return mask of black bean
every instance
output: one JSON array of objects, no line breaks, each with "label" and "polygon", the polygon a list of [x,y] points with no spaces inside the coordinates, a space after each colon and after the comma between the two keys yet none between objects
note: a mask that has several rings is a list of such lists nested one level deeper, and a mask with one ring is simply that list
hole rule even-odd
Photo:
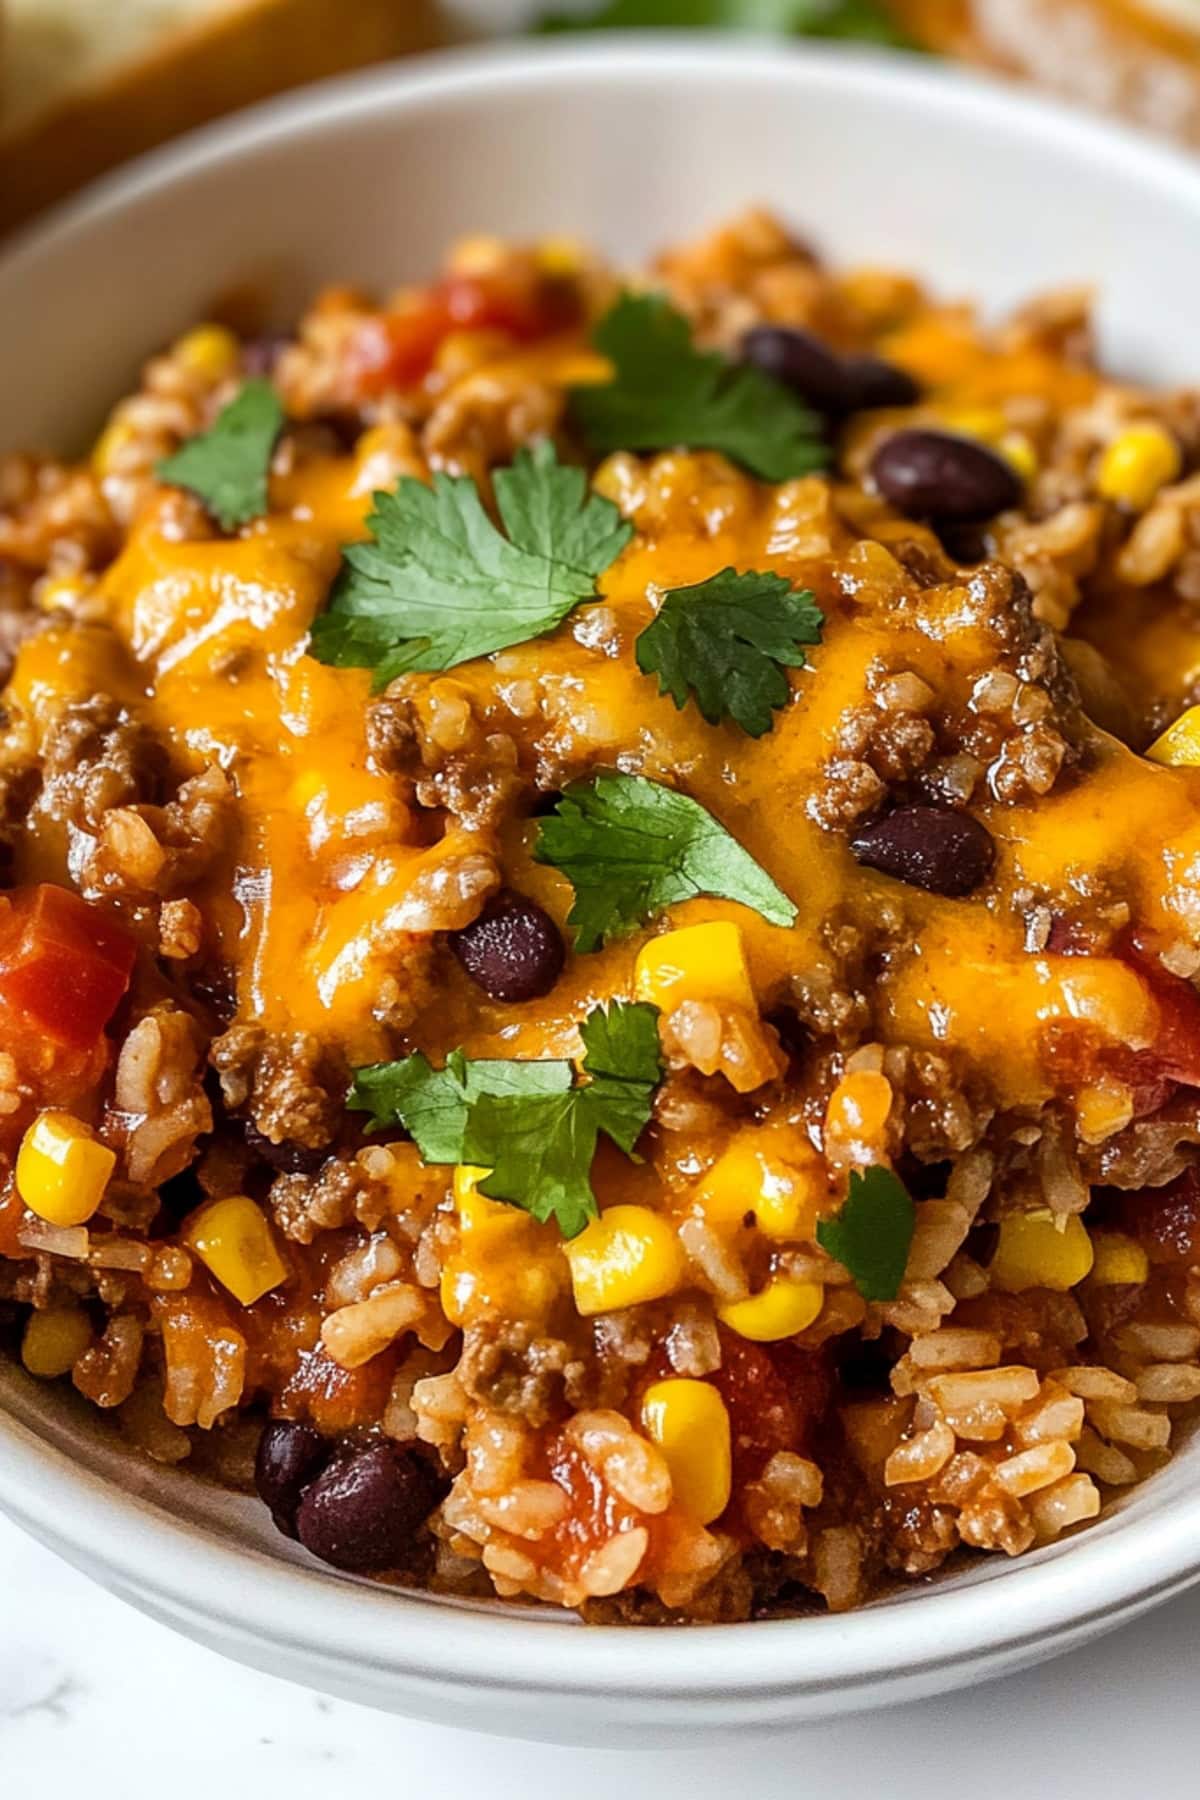
[{"label": "black bean", "polygon": [[812,1040],[810,1033],[794,1008],[786,1004],[780,1004],[766,1014],[766,1020],[777,1032],[782,1047],[788,1056],[795,1059],[801,1059],[811,1047]]},{"label": "black bean", "polygon": [[246,375],[261,378],[271,376],[283,353],[294,340],[285,334],[269,333],[247,340],[242,347],[242,367]]},{"label": "black bean", "polygon": [[468,926],[448,934],[449,945],[468,975],[492,998],[513,1003],[547,995],[559,977],[566,953],[559,930],[543,909],[529,898],[504,890],[492,898],[477,919]]},{"label": "black bean", "polygon": [[849,410],[852,403],[852,389],[841,358],[817,337],[805,331],[763,324],[752,329],[743,338],[741,348],[743,360],[790,389],[819,411],[837,414]]},{"label": "black bean", "polygon": [[915,404],[920,397],[920,387],[908,372],[885,360],[871,355],[860,355],[845,359],[844,371],[852,397],[854,410],[901,407]]},{"label": "black bean", "polygon": [[297,1536],[308,1551],[334,1566],[353,1571],[379,1571],[402,1566],[414,1537],[442,1496],[446,1488],[420,1454],[387,1441],[338,1458],[306,1489],[296,1515]]},{"label": "black bean", "polygon": [[990,873],[994,856],[994,843],[985,828],[969,814],[923,805],[904,806],[860,829],[850,843],[858,862],[904,882],[949,897],[962,897],[976,890]]},{"label": "black bean", "polygon": [[914,427],[890,435],[877,450],[871,464],[871,475],[882,496],[895,508],[910,518],[959,523],[980,522],[1018,504],[1023,490],[1016,472],[1005,460],[978,442],[948,433]]},{"label": "black bean", "polygon": [[276,1524],[287,1536],[296,1536],[295,1516],[304,1490],[316,1477],[328,1461],[333,1447],[313,1426],[298,1421],[278,1420],[267,1424],[259,1441],[255,1467],[255,1486],[260,1497],[270,1509]]}]

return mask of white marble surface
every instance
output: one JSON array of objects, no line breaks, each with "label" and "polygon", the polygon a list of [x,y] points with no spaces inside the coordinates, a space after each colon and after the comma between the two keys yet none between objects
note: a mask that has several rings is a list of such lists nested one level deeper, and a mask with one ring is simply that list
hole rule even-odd
[{"label": "white marble surface", "polygon": [[1200,1592],[1082,1652],[1033,1673],[929,1703],[805,1729],[769,1743],[668,1754],[569,1750],[511,1743],[407,1722],[332,1700],[237,1667],[176,1637],[112,1598],[0,1521],[0,1794],[50,1800],[82,1794],[88,1800],[224,1799],[344,1800],[356,1779],[391,1800],[427,1793],[441,1800],[541,1800],[730,1800],[925,1800],[959,1790],[976,1800],[1102,1800],[1111,1793],[1155,1800],[1194,1800],[1200,1789],[1200,1710],[1195,1703]]}]

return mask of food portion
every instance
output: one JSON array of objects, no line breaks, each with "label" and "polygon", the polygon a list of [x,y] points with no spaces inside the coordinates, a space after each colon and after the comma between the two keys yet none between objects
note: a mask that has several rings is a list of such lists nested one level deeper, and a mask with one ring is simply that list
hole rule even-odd
[{"label": "food portion", "polygon": [[1060,1537],[1163,1463],[1200,1385],[1200,406],[1194,393],[1149,393],[1099,370],[1082,291],[1044,296],[995,326],[886,269],[831,269],[773,219],[754,213],[622,279],[574,242],[460,244],[439,278],[384,300],[332,288],[286,338],[198,326],[151,362],[82,465],[17,455],[0,463],[3,692],[0,937],[0,1331],[34,1377],[73,1383],[137,1452],[258,1493],[280,1528],[328,1564],[453,1594],[544,1601],[601,1621],[725,1621],[848,1606],[970,1553],[1018,1554]]}]

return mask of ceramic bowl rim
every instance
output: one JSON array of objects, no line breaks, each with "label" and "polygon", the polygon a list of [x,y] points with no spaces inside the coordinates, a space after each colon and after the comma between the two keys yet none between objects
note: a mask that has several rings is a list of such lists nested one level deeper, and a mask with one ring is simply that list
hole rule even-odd
[{"label": "ceramic bowl rim", "polygon": [[[1200,1579],[1200,1492],[1173,1495],[1146,1515],[1120,1514],[1044,1561],[1036,1555],[976,1584],[947,1584],[851,1614],[691,1628],[673,1633],[574,1629],[567,1651],[560,1621],[454,1606],[297,1567],[173,1519],[159,1507],[103,1481],[13,1418],[0,1414],[0,1507],[65,1557],[177,1620],[220,1625],[229,1641],[296,1649],[313,1661],[407,1680],[567,1698],[640,1694],[653,1700],[784,1697],[892,1682],[898,1673],[928,1673],[1098,1628]],[[1164,146],[987,79],[908,58],[812,46],[794,50],[755,40],[715,43],[687,34],[644,33],[635,37],[454,51],[325,83],[210,126],[110,177],[17,237],[0,260],[0,297],[47,253],[69,249],[71,239],[204,170],[290,139],[335,129],[347,118],[436,109],[446,102],[522,89],[531,95],[558,81],[654,83],[722,72],[741,82],[789,80],[888,102],[896,93],[986,131],[992,121],[1034,132],[1051,155],[1057,147],[1090,157],[1098,183],[1117,161],[1200,214],[1200,168]]]}]

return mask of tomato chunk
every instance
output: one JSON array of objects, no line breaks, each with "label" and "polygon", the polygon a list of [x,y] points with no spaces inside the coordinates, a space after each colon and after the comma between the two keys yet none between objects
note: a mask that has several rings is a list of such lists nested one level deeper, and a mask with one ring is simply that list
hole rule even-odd
[{"label": "tomato chunk", "polygon": [[64,1047],[83,1050],[96,1043],[128,987],[136,952],[133,940],[101,911],[65,888],[45,883],[16,893],[0,915],[0,1000],[20,1026]]},{"label": "tomato chunk", "polygon": [[453,331],[500,331],[522,344],[564,327],[577,317],[577,300],[563,282],[502,275],[475,276],[450,275],[415,302],[395,312],[365,318],[355,333],[348,357],[351,381],[358,392],[371,394],[414,385],[428,373],[443,340]]}]

